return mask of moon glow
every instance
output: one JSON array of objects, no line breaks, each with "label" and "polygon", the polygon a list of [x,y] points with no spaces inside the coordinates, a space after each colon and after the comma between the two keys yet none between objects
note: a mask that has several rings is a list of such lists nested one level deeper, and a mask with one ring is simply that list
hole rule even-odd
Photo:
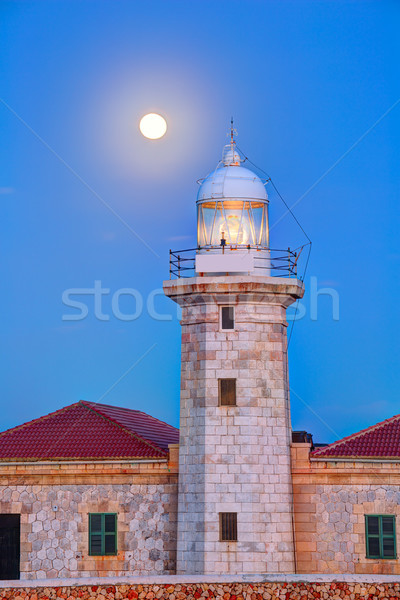
[{"label": "moon glow", "polygon": [[139,126],[141,132],[143,136],[149,139],[159,139],[164,136],[167,130],[167,124],[165,119],[161,115],[154,113],[149,113],[141,118]]}]

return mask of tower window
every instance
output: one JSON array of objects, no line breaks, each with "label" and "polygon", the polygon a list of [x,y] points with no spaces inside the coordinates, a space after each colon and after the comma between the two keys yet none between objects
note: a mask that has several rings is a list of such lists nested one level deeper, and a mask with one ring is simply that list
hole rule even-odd
[{"label": "tower window", "polygon": [[396,558],[396,545],[395,522],[395,515],[365,515],[366,539],[366,558],[387,559],[392,559]]},{"label": "tower window", "polygon": [[218,380],[219,388],[219,406],[236,406],[236,379],[227,378],[223,378]]},{"label": "tower window", "polygon": [[221,325],[221,329],[224,330],[233,330],[235,325],[234,322],[234,307],[232,306],[222,306],[221,309],[221,319],[220,317]]},{"label": "tower window", "polygon": [[219,513],[220,521],[220,541],[223,541],[227,542],[232,541],[237,541],[237,513]]}]

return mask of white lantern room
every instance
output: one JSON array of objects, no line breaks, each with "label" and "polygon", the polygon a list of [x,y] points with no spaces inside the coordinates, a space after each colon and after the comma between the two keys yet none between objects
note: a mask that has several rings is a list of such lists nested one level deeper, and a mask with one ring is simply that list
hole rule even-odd
[{"label": "white lantern room", "polygon": [[[241,165],[241,159],[233,141],[224,147],[222,160],[218,167],[200,183],[197,199],[197,241],[198,253],[196,257],[196,273],[239,272],[252,272],[256,266],[267,268],[269,253],[268,196],[263,182],[255,173]],[[264,264],[260,263],[254,259],[264,259]]]}]

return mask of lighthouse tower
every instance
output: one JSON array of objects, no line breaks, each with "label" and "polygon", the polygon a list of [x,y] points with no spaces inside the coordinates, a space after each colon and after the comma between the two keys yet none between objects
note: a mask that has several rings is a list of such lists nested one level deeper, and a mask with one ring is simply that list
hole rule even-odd
[{"label": "lighthouse tower", "polygon": [[287,355],[286,308],[303,295],[303,283],[296,278],[293,264],[286,252],[276,258],[269,246],[268,215],[268,199],[264,184],[252,171],[243,167],[232,134],[231,143],[225,146],[220,166],[201,182],[197,199],[198,231],[197,250],[171,254],[171,272],[178,277],[164,282],[164,293],[182,307],[181,386],[177,574],[289,573],[295,571],[290,454],[291,433]]}]

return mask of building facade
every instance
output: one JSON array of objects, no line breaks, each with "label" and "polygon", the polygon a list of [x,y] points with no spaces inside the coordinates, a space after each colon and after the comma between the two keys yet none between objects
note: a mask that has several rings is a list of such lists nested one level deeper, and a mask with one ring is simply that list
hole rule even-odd
[{"label": "building facade", "polygon": [[400,415],[328,446],[314,447],[310,434],[291,431],[287,342],[286,309],[304,294],[303,282],[297,277],[298,254],[288,251],[275,253],[269,246],[268,201],[264,183],[251,171],[243,167],[232,136],[224,150],[221,164],[201,184],[197,200],[198,236],[196,253],[171,253],[171,279],[164,283],[164,292],[182,308],[180,431],[140,411],[82,401],[0,434],[0,579],[36,579],[66,577],[180,574],[303,573],[400,573],[397,517],[400,504]]},{"label": "building facade", "polygon": [[400,528],[399,511],[400,501],[400,414],[328,446],[313,450],[309,443],[292,444],[292,467],[297,565],[297,573],[311,573],[400,574],[400,562],[398,555]]},{"label": "building facade", "polygon": [[84,402],[79,402],[49,415],[0,434],[0,579],[35,579],[64,577],[176,573],[177,480],[178,473],[177,452],[178,430],[138,411]]},{"label": "building facade", "polygon": [[[178,444],[172,443],[162,459],[146,458],[142,456],[118,458],[40,457],[34,446],[27,448],[26,440],[55,442],[53,436],[48,436],[56,419],[56,430],[65,426],[65,413],[70,413],[68,421],[81,426],[79,410],[74,405],[0,435],[0,575],[2,579],[37,579],[65,577],[91,577],[138,575],[168,575],[177,573],[178,529]],[[393,440],[400,440],[400,415],[391,419],[329,446],[315,450],[306,438],[299,442],[299,435],[293,435],[290,472],[293,492],[293,518],[290,523],[290,534],[293,538],[293,573],[400,574],[400,562],[397,556],[400,527],[400,461],[397,449],[393,449]],[[245,520],[238,514],[237,541],[222,541],[217,537],[224,557],[240,552],[246,557],[246,529],[239,525],[249,519],[244,510]],[[113,516],[114,520],[107,535],[104,525],[95,530],[90,526],[93,515]],[[277,572],[266,559],[260,567],[260,573]],[[107,424],[120,436],[123,420]],[[214,573],[230,573],[227,565],[216,564]],[[236,499],[228,507],[230,513],[243,510]],[[14,452],[16,445],[27,451],[17,458],[6,455]],[[116,409],[92,404],[94,412]],[[212,529],[220,533],[221,524],[217,518]],[[287,527],[276,527],[278,533],[287,534]],[[105,537],[111,537],[111,545],[106,549]],[[96,426],[92,423],[92,435],[97,438]],[[192,509],[189,503],[183,509],[190,514]],[[265,522],[279,523],[277,516],[270,520]],[[30,427],[40,425],[34,433]],[[8,437],[15,437],[11,445]]]}]

